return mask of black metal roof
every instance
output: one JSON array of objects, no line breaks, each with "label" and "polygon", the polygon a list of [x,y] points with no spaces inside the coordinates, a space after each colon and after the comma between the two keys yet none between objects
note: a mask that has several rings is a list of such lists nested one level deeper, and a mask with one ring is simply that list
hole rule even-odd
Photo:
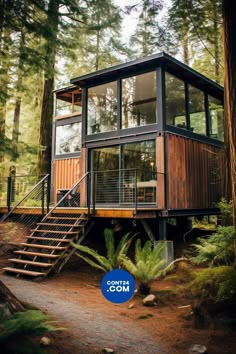
[{"label": "black metal roof", "polygon": [[104,82],[115,80],[120,77],[123,77],[133,75],[133,74],[147,71],[152,70],[157,67],[161,66],[165,68],[172,73],[180,78],[189,82],[200,88],[218,96],[223,96],[223,87],[199,73],[193,69],[167,54],[163,52],[146,57],[114,66],[101,70],[87,74],[71,79],[71,83],[78,86],[82,88],[101,84]]}]

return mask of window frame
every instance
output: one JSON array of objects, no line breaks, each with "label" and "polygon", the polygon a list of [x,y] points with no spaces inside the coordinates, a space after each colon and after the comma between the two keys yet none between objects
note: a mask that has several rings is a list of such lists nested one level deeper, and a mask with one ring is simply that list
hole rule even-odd
[{"label": "window frame", "polygon": [[[160,66],[154,67],[144,70],[139,70],[135,71],[128,75],[123,75],[115,80],[104,80],[99,84],[105,84],[113,81],[117,81],[117,130],[112,131],[108,132],[104,132],[93,134],[87,135],[88,113],[88,89],[96,86],[92,85],[89,85],[83,88],[82,97],[82,101],[83,103],[82,108],[83,126],[82,124],[83,137],[83,141],[86,145],[91,142],[96,142],[113,139],[117,139],[157,132],[163,130],[163,115],[165,111],[164,109],[163,100],[164,87],[163,84],[163,68]],[[152,124],[122,129],[122,80],[130,77],[155,71],[156,75],[156,122]]]},{"label": "window frame", "polygon": [[[67,118],[58,119],[54,121],[53,138],[53,158],[56,160],[65,159],[73,157],[79,157],[81,156],[82,142],[82,125],[83,127],[82,119],[82,115],[78,115],[78,116]],[[73,123],[80,123],[81,125],[81,146],[80,150],[72,153],[60,154],[56,154],[56,129],[57,127],[71,124],[75,124]]]},{"label": "window frame", "polygon": [[[219,146],[223,146],[224,141],[214,138],[210,136],[210,120],[209,105],[209,101],[208,97],[210,96],[214,98],[219,100],[222,104],[224,110],[223,97],[219,97],[219,95],[215,95],[197,86],[195,83],[187,81],[180,77],[182,76],[174,73],[170,70],[164,70],[163,79],[164,92],[163,95],[164,99],[163,101],[164,109],[164,113],[163,117],[164,121],[164,130],[183,136],[189,137],[191,139],[204,142],[215,145]],[[167,124],[166,115],[166,73],[175,77],[185,82],[185,99],[186,113],[187,129],[183,129],[174,125]],[[190,115],[189,92],[189,87],[190,85],[199,90],[203,93],[204,99],[204,104],[206,124],[206,135],[201,134],[191,131],[190,126]]]}]

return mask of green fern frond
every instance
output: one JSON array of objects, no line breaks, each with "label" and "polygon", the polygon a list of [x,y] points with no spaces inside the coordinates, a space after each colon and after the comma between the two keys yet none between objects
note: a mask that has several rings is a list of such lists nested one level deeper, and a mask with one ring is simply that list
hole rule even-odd
[{"label": "green fern frond", "polygon": [[112,229],[105,229],[104,232],[105,243],[107,252],[107,258],[110,263],[113,263],[115,250],[115,244],[114,233]]},{"label": "green fern frond", "polygon": [[[100,255],[97,251],[85,246],[72,243],[73,246],[78,250],[77,255],[93,267],[102,270],[106,272],[114,269],[119,268],[122,262],[122,257],[126,256],[129,247],[131,243],[134,236],[130,238],[130,233],[125,234],[115,248],[115,239],[113,230],[109,229],[105,229],[104,232],[105,243],[107,252],[106,253],[106,257]],[[81,252],[89,256],[82,255]]]},{"label": "green fern frond", "polygon": [[[77,255],[85,261],[92,266],[98,269],[100,269],[106,272],[112,269],[110,262],[108,261],[106,257],[100,255],[97,251],[85,246],[79,245],[72,243],[72,244],[79,252],[76,253]],[[81,255],[80,251],[81,252],[83,252],[87,254],[93,258],[96,262],[95,262],[88,257]],[[96,263],[96,267],[95,266]]]},{"label": "green fern frond", "polygon": [[23,312],[19,312],[15,314],[11,317],[4,320],[2,318],[1,323],[0,330],[0,343],[4,343],[8,341],[12,337],[18,334],[27,334],[27,335],[31,334],[40,335],[52,331],[57,331],[62,329],[54,327],[50,322],[46,322],[51,318],[49,316],[39,310],[30,310]]}]

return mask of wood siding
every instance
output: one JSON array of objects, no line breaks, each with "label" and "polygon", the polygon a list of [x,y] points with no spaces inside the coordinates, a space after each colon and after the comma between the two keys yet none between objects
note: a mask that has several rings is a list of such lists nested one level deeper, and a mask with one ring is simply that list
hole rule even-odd
[{"label": "wood siding", "polygon": [[164,151],[164,136],[158,136],[156,139],[156,156],[157,176],[157,203],[158,209],[164,209],[165,207],[165,167],[164,158],[165,160]]},{"label": "wood siding", "polygon": [[215,203],[223,196],[224,186],[224,149],[182,137],[171,134],[167,134],[166,136],[167,158],[167,193],[168,209],[183,209],[188,208],[192,209],[197,208],[211,208],[215,207]]},{"label": "wood siding", "polygon": [[67,189],[71,188],[76,181],[81,177],[81,159],[79,158],[67,158],[69,159],[54,160],[54,168],[53,189],[54,201],[56,201],[56,197],[58,190],[63,189]]}]

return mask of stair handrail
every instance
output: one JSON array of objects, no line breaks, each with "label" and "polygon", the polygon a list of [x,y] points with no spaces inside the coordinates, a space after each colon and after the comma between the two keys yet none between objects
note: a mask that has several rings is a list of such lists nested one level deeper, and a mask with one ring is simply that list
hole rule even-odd
[{"label": "stair handrail", "polygon": [[67,191],[67,192],[55,205],[43,218],[41,221],[42,222],[53,213],[53,212],[59,205],[63,200],[67,198],[67,197],[75,188],[79,186],[82,181],[90,174],[90,172],[86,172],[71,188],[71,189]]},{"label": "stair handrail", "polygon": [[0,218],[0,222],[2,222],[6,220],[13,212],[27,197],[42,183],[49,178],[50,174],[46,174],[30,191],[24,195],[20,201],[12,208],[11,209],[7,214],[3,215],[1,219]]}]

